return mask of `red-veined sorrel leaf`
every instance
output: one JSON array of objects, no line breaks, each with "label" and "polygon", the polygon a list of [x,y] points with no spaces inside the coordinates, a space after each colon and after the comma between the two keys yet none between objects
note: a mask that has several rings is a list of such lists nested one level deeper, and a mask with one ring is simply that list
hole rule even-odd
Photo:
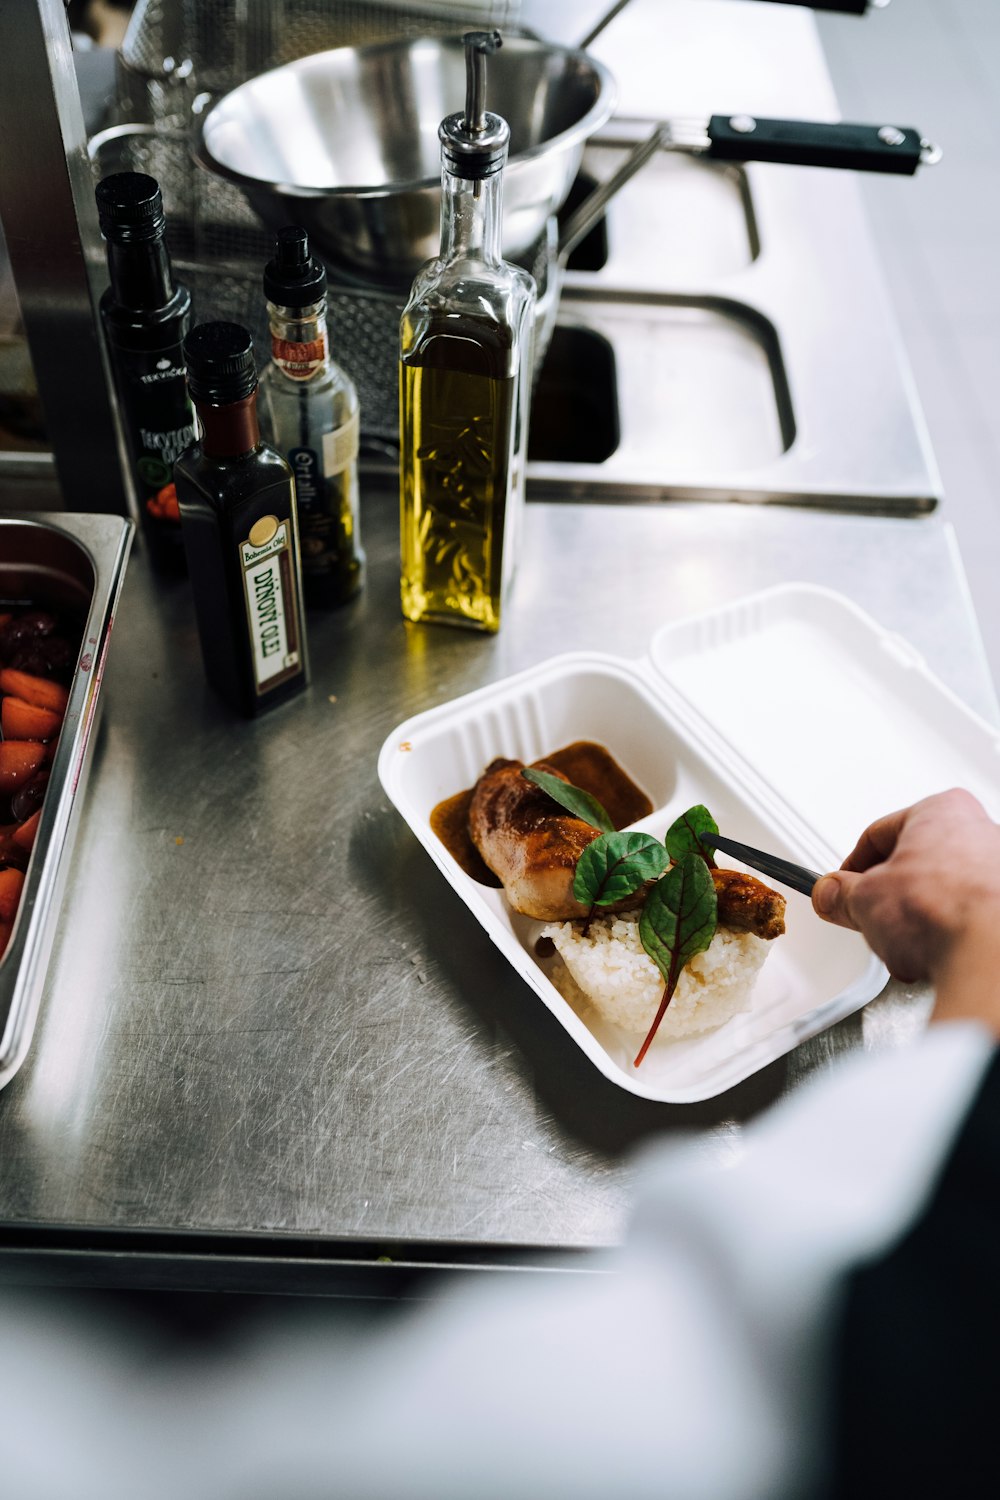
[{"label": "red-veined sorrel leaf", "polygon": [[710,851],[701,843],[700,833],[719,834],[718,826],[706,807],[699,804],[690,808],[675,820],[666,833],[664,843],[672,859],[679,863],[687,853],[694,853],[700,856],[710,868],[714,868],[716,863]]},{"label": "red-veined sorrel leaf", "polygon": [[645,950],[657,965],[665,981],[664,993],[652,1025],[634,1062],[636,1068],[640,1065],[658,1029],[675,990],[682,969],[691,958],[709,947],[717,928],[717,900],[711,873],[702,855],[689,852],[660,879],[647,896],[639,924],[640,939]]},{"label": "red-veined sorrel leaf", "polygon": [[665,846],[648,833],[634,831],[605,833],[585,848],[577,861],[573,884],[573,896],[579,902],[593,907],[608,905],[628,897],[640,889],[647,881],[654,880],[664,871],[669,859]]},{"label": "red-veined sorrel leaf", "polygon": [[524,767],[521,772],[522,776],[545,791],[557,803],[575,816],[606,833],[615,832],[615,825],[599,801],[587,792],[552,774],[533,767]]}]

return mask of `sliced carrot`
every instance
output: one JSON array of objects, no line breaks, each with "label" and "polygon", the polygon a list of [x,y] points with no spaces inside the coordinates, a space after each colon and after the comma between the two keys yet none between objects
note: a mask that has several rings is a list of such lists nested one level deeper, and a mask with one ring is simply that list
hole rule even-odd
[{"label": "sliced carrot", "polygon": [[35,705],[13,696],[6,696],[0,707],[0,725],[5,740],[48,740],[57,734],[62,722],[62,714],[53,710]]},{"label": "sliced carrot", "polygon": [[21,848],[28,851],[33,848],[41,813],[41,808],[39,808],[14,830],[10,840]]},{"label": "sliced carrot", "polygon": [[22,845],[14,842],[13,834],[18,830],[19,824],[12,824],[5,827],[0,828],[0,869],[10,866],[21,869],[26,867],[31,851]]},{"label": "sliced carrot", "polygon": [[0,958],[2,958],[12,932],[13,923],[0,922]]},{"label": "sliced carrot", "polygon": [[0,692],[11,695],[37,707],[44,708],[63,715],[68,701],[68,691],[61,684],[12,668],[2,668],[0,672]]},{"label": "sliced carrot", "polygon": [[0,922],[13,922],[17,909],[25,877],[22,871],[12,868],[0,869]]},{"label": "sliced carrot", "polygon": [[26,781],[45,761],[48,748],[40,742],[21,740],[5,740],[0,743],[0,793],[8,794],[14,791]]}]

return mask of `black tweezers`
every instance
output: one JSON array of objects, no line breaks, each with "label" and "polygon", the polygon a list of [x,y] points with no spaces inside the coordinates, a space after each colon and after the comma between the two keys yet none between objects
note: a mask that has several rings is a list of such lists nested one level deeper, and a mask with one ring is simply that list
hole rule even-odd
[{"label": "black tweezers", "polygon": [[701,833],[699,839],[708,848],[719,849],[737,858],[763,874],[807,896],[811,895],[814,885],[822,877],[817,873],[794,863],[717,834]]}]

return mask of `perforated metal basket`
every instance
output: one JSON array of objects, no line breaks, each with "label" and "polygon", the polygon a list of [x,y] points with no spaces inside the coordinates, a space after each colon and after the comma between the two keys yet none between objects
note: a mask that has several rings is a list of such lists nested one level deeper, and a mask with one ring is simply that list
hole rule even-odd
[{"label": "perforated metal basket", "polygon": [[[377,4],[369,0],[139,0],[118,56],[117,123],[94,138],[90,153],[96,180],[115,171],[145,171],[160,183],[168,222],[168,240],[176,273],[192,290],[196,319],[230,319],[250,328],[262,364],[270,344],[261,280],[264,263],[273,256],[273,239],[236,187],[197,168],[189,148],[193,113],[249,77],[293,59],[332,47],[361,45],[395,38],[450,33],[488,24],[512,29],[519,0],[422,0],[421,5]],[[359,392],[363,441],[377,452],[398,444],[397,366],[399,320],[405,298],[400,293],[346,284],[337,268],[328,265],[330,351],[354,380]],[[534,368],[539,370],[554,324],[558,295],[555,222],[551,222],[524,260],[539,289]]]}]

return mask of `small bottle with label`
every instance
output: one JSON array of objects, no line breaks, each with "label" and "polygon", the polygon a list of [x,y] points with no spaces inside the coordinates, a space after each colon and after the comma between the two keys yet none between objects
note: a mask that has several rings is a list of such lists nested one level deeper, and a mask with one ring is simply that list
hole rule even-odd
[{"label": "small bottle with label", "polygon": [[268,437],[291,464],[295,477],[302,550],[303,587],[307,606],[330,607],[344,603],[358,593],[363,584],[365,561],[360,539],[358,470],[359,404],[355,386],[346,373],[328,356],[326,268],[311,255],[305,230],[291,225],[278,231],[275,258],[266,265],[263,281],[271,333],[272,361],[261,374],[261,415]]},{"label": "small bottle with label", "polygon": [[237,323],[217,322],[197,325],[185,339],[184,350],[190,391],[200,424],[200,437],[176,462],[174,475],[205,669],[210,684],[234,710],[251,717],[293,696],[307,684],[308,668],[301,593],[300,562],[294,483],[289,463],[260,438],[257,416],[257,373],[250,333]]},{"label": "small bottle with label", "polygon": [[505,120],[485,110],[485,58],[500,45],[499,33],[476,32],[465,35],[468,86],[465,112],[449,116],[441,123],[442,163],[441,252],[417,274],[400,325],[401,600],[404,617],[496,632],[516,561],[524,493],[531,358],[536,290],[529,273],[501,259],[501,190],[510,133]]},{"label": "small bottle with label", "polygon": [[96,197],[101,228],[106,241],[110,285],[101,298],[100,311],[110,355],[136,501],[152,562],[164,571],[183,571],[185,557],[172,478],[173,463],[194,438],[194,420],[186,384],[182,344],[191,322],[191,294],[174,280],[165,239],[166,224],[160,189],[154,178],[142,173],[125,172],[109,175],[96,186]]}]

